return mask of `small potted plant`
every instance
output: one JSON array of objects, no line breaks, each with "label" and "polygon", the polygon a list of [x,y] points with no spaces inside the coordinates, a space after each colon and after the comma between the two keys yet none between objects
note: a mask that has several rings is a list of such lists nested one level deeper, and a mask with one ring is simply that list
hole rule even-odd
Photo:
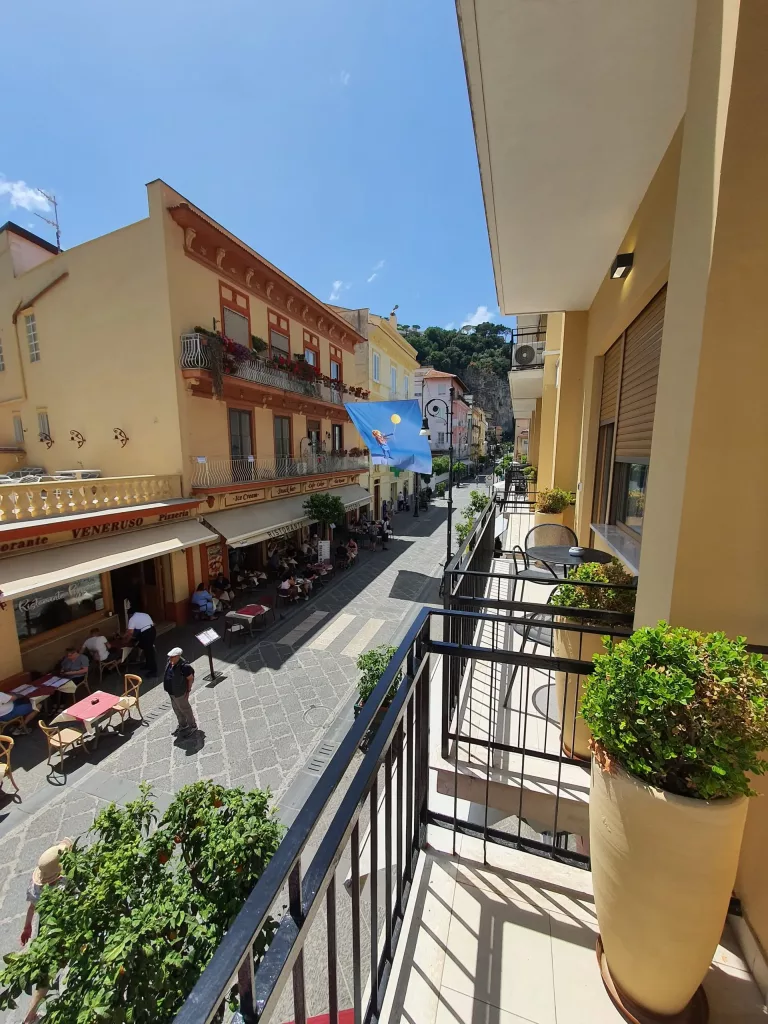
[{"label": "small potted plant", "polygon": [[762,753],[768,749],[768,661],[747,651],[744,637],[732,641],[722,633],[705,634],[663,623],[641,629],[595,659],[595,670],[585,683],[581,712],[594,737],[590,806],[590,838],[592,877],[600,936],[598,950],[604,981],[615,1003],[634,1015],[631,1019],[706,1020],[706,999],[699,987],[720,939],[736,874],[750,791],[748,773],[765,774],[768,764]]},{"label": "small potted plant", "polygon": [[571,492],[558,488],[550,488],[537,492],[534,521],[535,526],[547,523],[554,523],[563,524],[565,520],[564,514],[571,506],[574,500]]},{"label": "small potted plant", "polygon": [[[392,658],[396,654],[397,648],[391,645],[382,645],[358,656],[356,666],[361,673],[358,683],[358,699],[354,706],[354,716],[356,719],[374,690]],[[402,678],[401,670],[396,676],[382,704],[376,712],[363,745],[367,746],[371,736],[379,727],[393,699],[398,686]]]},{"label": "small potted plant", "polygon": [[[551,598],[552,606],[559,607],[621,612],[630,615],[634,614],[636,593],[635,589],[614,589],[610,586],[631,587],[636,581],[617,558],[608,563],[585,563],[569,570],[567,581],[556,589]],[[563,748],[567,755],[589,760],[591,753],[591,732],[580,714],[583,686],[586,677],[556,671],[555,678]],[[610,639],[599,634],[588,633],[577,630],[555,629],[553,633],[553,652],[555,657],[589,662],[612,644]],[[573,619],[563,615],[559,620],[580,625],[600,625],[599,621],[581,617]],[[606,584],[602,586],[583,585],[590,583]]]}]

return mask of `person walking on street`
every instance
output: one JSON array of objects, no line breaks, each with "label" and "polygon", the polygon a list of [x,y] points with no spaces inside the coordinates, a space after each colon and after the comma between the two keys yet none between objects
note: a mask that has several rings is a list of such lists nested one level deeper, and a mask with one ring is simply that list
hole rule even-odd
[{"label": "person walking on street", "polygon": [[[41,855],[35,868],[26,895],[28,906],[26,917],[20,939],[21,945],[25,946],[32,936],[33,924],[38,902],[45,886],[62,887],[67,885],[68,881],[62,870],[60,855],[72,847],[72,840],[66,839],[47,850]],[[36,1010],[47,996],[48,988],[40,985],[36,990],[23,1024],[32,1024],[41,1019]]]},{"label": "person walking on street", "polygon": [[168,652],[168,662],[164,672],[163,683],[165,691],[169,694],[172,706],[178,721],[178,727],[172,733],[181,737],[189,736],[197,731],[197,724],[189,700],[189,696],[194,680],[194,670],[184,659],[182,649],[176,646]]},{"label": "person walking on street", "polygon": [[156,633],[155,625],[150,615],[145,612],[137,610],[132,613],[127,624],[128,630],[133,632],[133,639],[145,655],[146,670],[147,676],[157,676],[157,663],[155,647]]}]

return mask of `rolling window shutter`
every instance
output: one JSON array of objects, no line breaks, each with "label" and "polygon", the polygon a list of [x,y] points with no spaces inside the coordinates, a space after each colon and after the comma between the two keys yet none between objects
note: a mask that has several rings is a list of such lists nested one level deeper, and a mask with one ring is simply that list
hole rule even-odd
[{"label": "rolling window shutter", "polygon": [[646,458],[650,457],[664,318],[666,287],[655,297],[626,331],[615,453],[616,459]]},{"label": "rolling window shutter", "polygon": [[621,340],[618,340],[606,353],[604,359],[600,419],[601,423],[615,421],[618,394],[619,376],[621,361]]}]

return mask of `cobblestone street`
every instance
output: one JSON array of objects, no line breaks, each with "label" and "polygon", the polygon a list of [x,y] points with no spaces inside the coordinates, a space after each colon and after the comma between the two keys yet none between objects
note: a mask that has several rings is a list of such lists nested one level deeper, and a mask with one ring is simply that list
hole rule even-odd
[{"label": "cobblestone street", "polygon": [[[395,537],[387,551],[362,551],[357,565],[250,644],[228,648],[221,642],[214,647],[216,668],[225,678],[206,684],[207,657],[195,657],[194,626],[158,637],[158,660],[162,666],[166,650],[180,641],[197,674],[191,700],[201,733],[196,740],[184,743],[170,735],[176,722],[161,684],[153,682],[141,697],[146,723],[127,726],[125,736],[110,732],[93,752],[72,756],[67,775],[49,774],[39,729],[17,741],[17,751],[27,750],[15,773],[22,801],[6,799],[0,810],[0,855],[5,866],[0,895],[5,934],[3,953],[17,949],[25,911],[25,891],[40,852],[61,837],[82,835],[105,803],[132,799],[141,780],[151,781],[161,808],[182,785],[207,777],[227,786],[270,787],[283,820],[289,825],[351,722],[357,682],[356,657],[365,650],[386,643],[397,644],[419,605],[437,600],[437,580],[445,554],[447,504],[443,499],[417,518],[402,512],[394,520]],[[469,498],[471,484],[454,491],[454,522]],[[0,1016],[4,1024],[23,1020],[19,1010]],[[122,683],[105,681],[104,689],[118,690]]]}]

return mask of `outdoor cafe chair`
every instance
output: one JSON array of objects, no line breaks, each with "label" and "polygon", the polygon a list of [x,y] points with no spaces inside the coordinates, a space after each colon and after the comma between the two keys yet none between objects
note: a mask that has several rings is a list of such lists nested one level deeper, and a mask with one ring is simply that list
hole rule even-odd
[{"label": "outdoor cafe chair", "polygon": [[120,658],[113,658],[103,661],[100,660],[97,662],[99,671],[99,683],[102,683],[104,673],[113,669],[119,671],[123,661],[125,658],[125,652],[123,652]]},{"label": "outdoor cafe chair", "polygon": [[124,693],[117,705],[115,705],[114,711],[120,715],[121,719],[121,733],[124,733],[124,724],[126,716],[130,718],[132,709],[135,708],[138,712],[140,720],[145,721],[140,706],[140,688],[142,684],[142,679],[138,675],[126,674],[124,678]]},{"label": "outdoor cafe chair", "polygon": [[60,766],[63,770],[63,755],[82,746],[85,733],[82,729],[68,725],[64,727],[46,725],[43,721],[39,721],[39,725],[45,736],[48,744],[48,756],[47,763],[52,767],[51,757],[57,750],[59,754]]},{"label": "outdoor cafe chair", "polygon": [[14,745],[14,741],[10,736],[0,735],[0,790],[6,778],[10,781],[17,793],[19,789],[13,777],[11,766],[11,751]]},{"label": "outdoor cafe chair", "polygon": [[239,615],[235,612],[230,612],[225,616],[224,631],[224,638],[228,645],[231,645],[232,638],[243,639],[248,635],[252,635],[251,620],[249,617]]}]

